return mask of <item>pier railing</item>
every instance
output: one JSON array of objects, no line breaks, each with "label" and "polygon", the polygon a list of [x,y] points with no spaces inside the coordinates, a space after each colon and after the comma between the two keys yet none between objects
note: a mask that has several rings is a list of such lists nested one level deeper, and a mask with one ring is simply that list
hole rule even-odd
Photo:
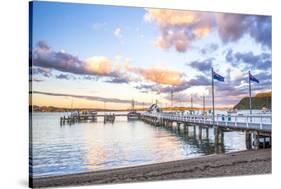
[{"label": "pier railing", "polygon": [[272,117],[267,115],[227,115],[219,114],[215,116],[214,123],[213,122],[213,117],[210,115],[185,115],[173,113],[144,113],[141,115],[145,116],[152,117],[160,121],[163,120],[174,121],[176,122],[191,123],[207,125],[213,125],[217,126],[233,128],[248,129],[253,129],[258,130],[267,131],[271,132],[272,124]]}]

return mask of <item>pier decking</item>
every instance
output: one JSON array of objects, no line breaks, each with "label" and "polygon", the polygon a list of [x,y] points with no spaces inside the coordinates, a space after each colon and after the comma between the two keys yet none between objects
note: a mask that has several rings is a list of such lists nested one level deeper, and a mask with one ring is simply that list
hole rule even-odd
[{"label": "pier decking", "polygon": [[196,126],[199,130],[199,137],[202,137],[202,130],[206,128],[206,132],[208,135],[208,128],[213,127],[214,129],[215,143],[220,144],[224,139],[224,132],[233,130],[246,131],[245,137],[247,148],[260,148],[271,147],[271,143],[272,117],[270,116],[257,115],[253,116],[245,115],[216,115],[214,121],[212,116],[198,115],[181,115],[174,113],[163,113],[165,112],[157,113],[147,113],[149,112],[141,114],[141,120],[153,125],[157,126],[161,126],[173,128],[175,122],[177,128],[183,127],[185,131],[191,126],[196,134]]},{"label": "pier decking", "polygon": [[271,116],[267,116],[259,115],[261,116],[253,115],[252,116],[246,115],[219,115],[215,116],[215,120],[213,122],[212,116],[194,115],[181,115],[173,113],[144,113],[141,115],[141,119],[149,122],[155,125],[159,125],[160,124],[164,125],[168,124],[172,122],[176,122],[178,124],[182,124],[180,123],[191,125],[189,124],[194,124],[202,126],[206,126],[209,127],[214,126],[232,129],[249,130],[253,130],[266,132],[271,133],[272,123],[271,124],[272,118]]},{"label": "pier decking", "polygon": [[70,124],[70,125],[78,122],[89,121],[97,121],[98,116],[99,117],[101,117],[104,119],[104,123],[110,122],[112,123],[114,122],[116,117],[128,117],[128,114],[122,113],[117,114],[113,113],[108,113],[110,114],[105,113],[103,114],[99,114],[95,112],[94,113],[88,112],[86,113],[72,113],[72,114],[68,116],[64,116],[60,118],[60,125]]}]

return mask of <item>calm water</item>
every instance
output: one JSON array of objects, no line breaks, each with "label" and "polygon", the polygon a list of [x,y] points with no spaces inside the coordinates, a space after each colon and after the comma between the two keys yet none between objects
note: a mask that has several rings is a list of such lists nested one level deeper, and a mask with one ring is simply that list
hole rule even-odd
[{"label": "calm water", "polygon": [[[32,142],[32,150],[33,156],[32,160],[33,168],[32,167],[33,176],[45,176],[67,174],[108,169],[131,166],[163,162],[175,160],[191,158],[215,153],[213,130],[209,129],[209,138],[203,130],[203,137],[199,140],[198,133],[198,128],[195,137],[191,126],[188,134],[182,130],[178,131],[177,129],[172,130],[162,127],[158,127],[152,126],[141,121],[129,121],[125,118],[116,118],[114,125],[110,123],[104,124],[101,117],[97,122],[81,123],[77,123],[73,125],[60,126],[58,118],[66,113],[33,113],[32,128],[33,141]],[[242,150],[246,149],[245,140],[245,133],[241,132],[226,132],[224,135],[224,144],[221,149],[226,152]]]}]

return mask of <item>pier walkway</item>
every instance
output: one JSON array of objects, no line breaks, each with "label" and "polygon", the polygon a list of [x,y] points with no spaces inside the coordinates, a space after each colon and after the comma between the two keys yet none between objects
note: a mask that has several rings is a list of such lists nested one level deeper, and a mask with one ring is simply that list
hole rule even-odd
[{"label": "pier walkway", "polygon": [[[247,149],[258,148],[262,148],[271,147],[271,141],[272,119],[271,115],[216,115],[214,121],[212,116],[198,115],[186,115],[174,113],[167,113],[163,112],[157,113],[151,113],[147,112],[141,114],[141,120],[147,123],[158,126],[163,126],[169,128],[174,128],[174,124],[176,123],[176,127],[179,131],[182,126],[184,131],[188,133],[189,127],[193,127],[194,136],[196,133],[196,127],[198,127],[199,133],[199,138],[202,138],[203,133],[202,130],[204,129],[208,137],[209,127],[214,129],[215,142],[215,146],[220,148],[224,141],[224,132],[230,131],[232,130],[245,131],[245,140]],[[220,151],[219,148],[215,151]]]},{"label": "pier walkway", "polygon": [[141,114],[141,119],[155,125],[167,125],[172,124],[175,122],[178,124],[190,125],[195,124],[201,126],[212,127],[213,125],[218,127],[239,130],[250,130],[261,131],[267,133],[271,133],[272,127],[272,117],[267,115],[251,115],[253,116],[247,115],[216,115],[213,123],[213,116],[195,115],[184,115],[173,113],[163,113],[165,112],[157,113],[146,113]]},{"label": "pier walkway", "polygon": [[[81,113],[75,112],[73,113],[70,114],[72,115],[60,117],[60,125],[71,124],[69,125],[76,123],[76,122],[89,121],[97,121],[98,116],[99,117],[102,117],[104,121],[104,123],[109,122],[113,123],[114,122],[116,117],[127,117],[129,121],[131,118],[130,113],[109,113],[99,114],[96,112],[89,112]],[[139,119],[139,115],[138,117],[135,119]]]}]

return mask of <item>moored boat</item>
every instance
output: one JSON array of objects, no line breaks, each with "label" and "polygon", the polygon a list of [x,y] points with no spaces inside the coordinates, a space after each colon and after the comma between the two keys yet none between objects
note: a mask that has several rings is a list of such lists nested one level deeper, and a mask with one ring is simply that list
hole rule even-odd
[{"label": "moored boat", "polygon": [[136,111],[132,111],[128,113],[127,116],[128,120],[138,120],[140,117],[140,113],[137,113]]}]

